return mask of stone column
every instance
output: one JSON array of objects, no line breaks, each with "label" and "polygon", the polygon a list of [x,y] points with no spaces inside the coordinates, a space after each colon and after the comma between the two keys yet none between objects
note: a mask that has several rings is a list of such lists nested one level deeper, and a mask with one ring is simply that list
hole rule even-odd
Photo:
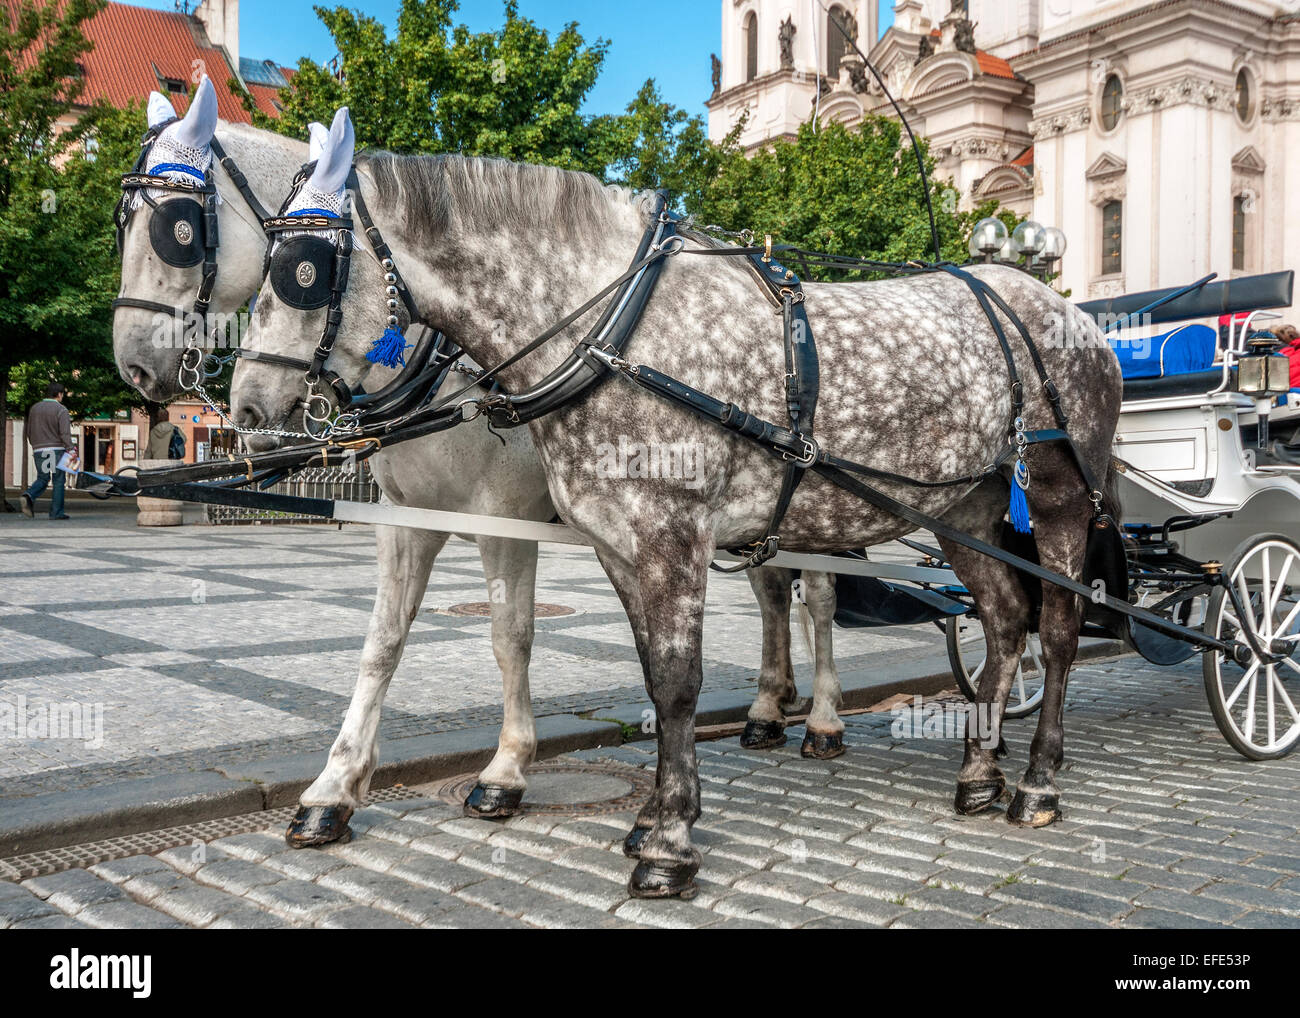
[{"label": "stone column", "polygon": [[[178,501],[144,497],[137,497],[138,508],[137,526],[178,526],[183,524],[183,503]],[[143,459],[138,464],[142,470],[175,466],[181,464],[181,460],[159,459]]]}]

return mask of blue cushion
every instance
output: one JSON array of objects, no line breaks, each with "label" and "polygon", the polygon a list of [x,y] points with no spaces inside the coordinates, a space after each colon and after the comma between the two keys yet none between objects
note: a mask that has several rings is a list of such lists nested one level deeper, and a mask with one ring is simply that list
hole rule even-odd
[{"label": "blue cushion", "polygon": [[1139,338],[1110,338],[1110,342],[1120,362],[1124,379],[1152,378],[1205,371],[1213,367],[1218,338],[1215,330],[1207,325],[1193,324],[1181,327],[1163,335]]}]

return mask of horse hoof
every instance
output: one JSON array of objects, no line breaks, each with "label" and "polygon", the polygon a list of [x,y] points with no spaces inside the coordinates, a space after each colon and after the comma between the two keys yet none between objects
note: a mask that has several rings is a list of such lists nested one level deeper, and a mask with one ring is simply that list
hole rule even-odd
[{"label": "horse hoof", "polygon": [[651,831],[650,827],[637,825],[633,827],[623,841],[623,852],[628,858],[639,859],[642,846]]},{"label": "horse hoof", "polygon": [[697,896],[699,889],[693,878],[698,867],[690,865],[672,866],[660,866],[641,861],[636,867],[629,881],[628,888],[630,895],[635,898],[659,899],[676,897],[686,901]]},{"label": "horse hoof", "polygon": [[302,848],[333,843],[348,843],[352,838],[352,830],[347,824],[354,810],[346,806],[300,806],[285,832],[285,840],[291,848]]},{"label": "horse hoof", "polygon": [[964,815],[974,815],[990,808],[1001,799],[1005,792],[1005,779],[999,776],[998,778],[976,781],[958,782],[954,803],[955,812]]},{"label": "horse hoof", "polygon": [[746,724],[740,739],[741,748],[752,749],[765,749],[779,747],[785,745],[787,739],[784,733],[784,721],[757,721],[749,720]]},{"label": "horse hoof", "polygon": [[486,819],[511,817],[517,813],[523,797],[524,789],[510,789],[493,786],[485,786],[480,783],[475,785],[464,802],[463,810],[465,817]]},{"label": "horse hoof", "polygon": [[1004,740],[1000,737],[998,745],[995,751],[995,758],[1000,759],[1004,759],[1010,754]]},{"label": "horse hoof", "polygon": [[1018,789],[1007,812],[1008,821],[1018,826],[1034,828],[1045,827],[1061,819],[1062,814],[1059,809],[1059,795],[1034,792],[1027,793]]},{"label": "horse hoof", "polygon": [[845,752],[842,732],[826,733],[807,731],[801,747],[801,757],[827,760],[842,756]]}]

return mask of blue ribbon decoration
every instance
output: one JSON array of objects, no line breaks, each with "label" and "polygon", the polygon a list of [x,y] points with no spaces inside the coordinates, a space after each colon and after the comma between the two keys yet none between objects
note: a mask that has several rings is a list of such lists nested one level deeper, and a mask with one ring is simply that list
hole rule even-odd
[{"label": "blue ribbon decoration", "polygon": [[405,355],[408,345],[403,335],[389,326],[380,338],[374,341],[371,348],[366,357],[370,362],[390,368],[406,367]]},{"label": "blue ribbon decoration", "polygon": [[177,172],[186,174],[194,177],[200,181],[206,183],[206,175],[194,167],[186,164],[174,163],[161,163],[154,167],[149,172],[155,176],[160,176],[164,173],[169,172]]}]

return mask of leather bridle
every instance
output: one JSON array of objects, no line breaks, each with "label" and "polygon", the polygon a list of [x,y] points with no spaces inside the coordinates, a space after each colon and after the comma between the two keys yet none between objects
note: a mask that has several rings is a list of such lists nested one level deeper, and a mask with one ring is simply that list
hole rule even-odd
[{"label": "leather bridle", "polygon": [[[148,129],[142,141],[140,153],[132,170],[121,177],[122,194],[115,211],[118,252],[123,254],[126,230],[136,208],[137,195],[153,209],[150,238],[154,251],[169,264],[184,268],[202,262],[202,274],[192,310],[131,296],[115,298],[110,306],[143,309],[181,320],[193,313],[201,321],[203,345],[210,341],[209,310],[217,276],[218,226],[218,194],[211,166],[206,172],[183,164],[165,164],[169,170],[188,174],[195,182],[173,179],[158,172],[147,173],[148,159],[162,132],[179,118],[173,117]],[[208,145],[260,225],[265,223],[269,215],[249,185],[245,176],[214,136]],[[192,371],[197,379],[207,357],[199,345],[189,344],[182,356],[182,373]],[[157,188],[183,197],[161,203],[148,193]],[[198,210],[184,209],[164,215],[164,210],[183,199],[198,206]],[[171,232],[154,229],[160,224],[171,224]]]}]

